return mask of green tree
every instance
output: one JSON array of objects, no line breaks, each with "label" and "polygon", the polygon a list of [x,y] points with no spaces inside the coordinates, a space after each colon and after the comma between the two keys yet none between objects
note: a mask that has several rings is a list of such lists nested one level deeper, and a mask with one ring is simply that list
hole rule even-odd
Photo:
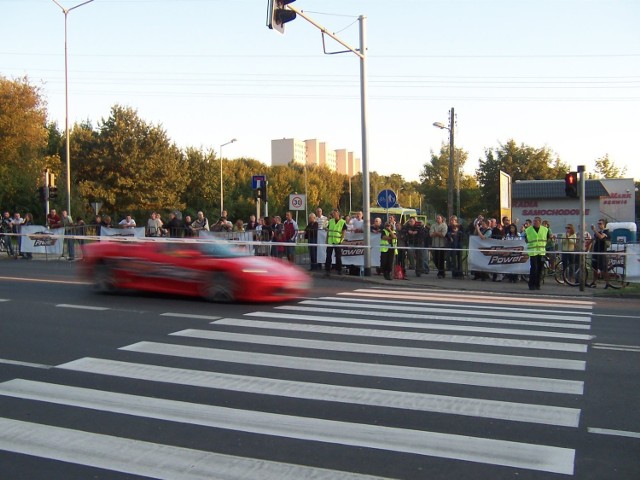
[{"label": "green tree", "polygon": [[46,107],[39,88],[30,85],[27,78],[9,80],[0,75],[0,204],[12,210],[29,210],[35,213],[39,210],[37,188],[43,184],[43,170],[46,165],[46,152],[48,137],[46,122]]},{"label": "green tree", "polygon": [[[424,196],[429,207],[434,212],[446,214],[447,210],[448,194],[449,164],[449,144],[443,144],[437,156],[432,150],[431,155],[430,163],[424,164],[423,169],[420,175],[421,185],[421,191]],[[468,152],[460,148],[454,148],[454,165],[457,167],[454,173],[454,189],[457,189],[458,182],[460,186],[461,208],[461,216],[464,209],[465,202],[462,200],[468,196],[465,192],[466,189],[475,187],[475,181],[471,178],[464,175],[464,167],[468,159]],[[454,204],[457,196],[454,192]]]},{"label": "green tree", "polygon": [[485,159],[479,159],[479,167],[476,171],[476,175],[481,191],[482,210],[492,215],[499,215],[499,179],[500,171],[504,171],[511,176],[512,182],[519,180],[543,180],[562,179],[569,169],[568,165],[564,163],[547,146],[538,148],[522,144],[518,146],[514,140],[510,139],[505,143],[494,149],[485,149]]},{"label": "green tree", "polygon": [[602,178],[609,179],[622,178],[626,173],[626,168],[621,168],[617,167],[613,161],[609,157],[607,153],[602,157],[598,158],[595,162],[595,172],[596,178]]},{"label": "green tree", "polygon": [[186,162],[178,148],[172,143],[164,130],[158,126],[150,125],[141,120],[134,109],[117,105],[112,108],[110,117],[100,123],[97,132],[88,132],[86,126],[76,126],[73,136],[83,134],[82,139],[75,139],[80,151],[71,157],[75,164],[76,180],[78,191],[87,200],[101,200],[105,212],[123,214],[127,212],[148,212],[154,210],[164,211],[184,208],[181,198],[187,186]]}]

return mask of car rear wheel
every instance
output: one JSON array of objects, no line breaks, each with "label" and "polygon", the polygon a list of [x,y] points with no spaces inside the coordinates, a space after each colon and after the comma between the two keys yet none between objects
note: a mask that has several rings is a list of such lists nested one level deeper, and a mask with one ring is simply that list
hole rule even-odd
[{"label": "car rear wheel", "polygon": [[226,273],[215,273],[206,280],[204,281],[201,289],[201,293],[204,298],[212,302],[227,303],[235,300],[234,285],[232,281]]},{"label": "car rear wheel", "polygon": [[93,291],[100,293],[112,293],[116,291],[115,282],[115,278],[113,266],[108,263],[100,263],[94,267],[93,282]]}]

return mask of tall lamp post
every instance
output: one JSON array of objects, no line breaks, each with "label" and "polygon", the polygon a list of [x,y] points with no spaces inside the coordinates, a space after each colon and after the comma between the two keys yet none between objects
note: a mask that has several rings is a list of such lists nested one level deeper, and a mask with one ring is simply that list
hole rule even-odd
[{"label": "tall lamp post", "polygon": [[[449,156],[449,165],[448,188],[448,219],[453,215],[453,208],[454,174],[455,176],[454,167],[454,113],[454,108],[452,107],[450,111],[449,127],[440,122],[434,122],[433,125],[438,128],[448,130],[450,135]],[[459,182],[458,185],[458,204],[457,215],[460,216]]]},{"label": "tall lamp post", "polygon": [[69,112],[68,89],[68,58],[67,35],[67,20],[69,12],[89,3],[93,2],[93,0],[87,0],[70,8],[66,9],[56,0],[52,0],[62,11],[64,15],[64,46],[65,68],[65,144],[66,166],[66,183],[67,209],[68,215],[71,216],[71,193],[70,154],[69,131]]},{"label": "tall lamp post", "polygon": [[231,144],[238,140],[235,138],[225,143],[220,145],[220,151],[219,149],[220,159],[220,214],[221,218],[224,210],[223,195],[223,161],[222,150],[224,146]]}]

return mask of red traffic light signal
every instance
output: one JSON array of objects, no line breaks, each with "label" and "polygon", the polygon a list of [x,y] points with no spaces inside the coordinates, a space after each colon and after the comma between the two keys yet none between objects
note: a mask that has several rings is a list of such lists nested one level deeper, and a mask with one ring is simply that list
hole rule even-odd
[{"label": "red traffic light signal", "polygon": [[579,198],[578,191],[578,172],[568,172],[565,177],[565,193],[567,197],[574,198]]},{"label": "red traffic light signal", "polygon": [[268,14],[267,25],[270,29],[274,29],[283,34],[284,34],[284,24],[296,19],[296,13],[290,9],[284,8],[289,4],[294,2],[296,0],[268,0]]}]

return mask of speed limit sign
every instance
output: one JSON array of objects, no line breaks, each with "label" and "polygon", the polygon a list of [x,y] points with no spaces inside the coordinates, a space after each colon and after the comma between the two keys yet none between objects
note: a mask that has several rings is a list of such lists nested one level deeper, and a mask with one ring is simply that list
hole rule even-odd
[{"label": "speed limit sign", "polygon": [[306,194],[290,194],[289,199],[289,210],[306,210]]}]

